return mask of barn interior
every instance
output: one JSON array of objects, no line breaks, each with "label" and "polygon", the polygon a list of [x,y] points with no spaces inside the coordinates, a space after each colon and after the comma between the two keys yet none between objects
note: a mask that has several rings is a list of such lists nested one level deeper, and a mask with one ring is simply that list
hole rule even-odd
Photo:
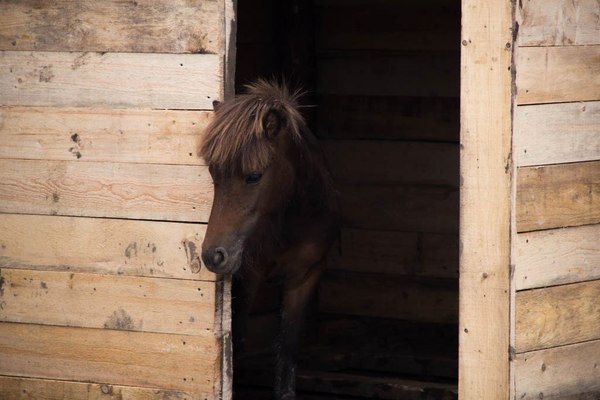
[{"label": "barn interior", "polygon": [[[307,89],[305,116],[325,150],[341,198],[343,226],[311,310],[297,372],[299,398],[453,399],[457,397],[458,345],[458,284],[460,1],[456,0],[427,0],[416,2],[398,2],[394,0],[258,0],[238,2],[237,20],[236,91],[243,92],[244,85],[260,77],[283,77]],[[263,287],[253,309],[248,344],[248,357],[235,366],[234,382],[236,398],[269,398],[272,381],[272,345],[278,326],[278,292],[276,287]]]}]

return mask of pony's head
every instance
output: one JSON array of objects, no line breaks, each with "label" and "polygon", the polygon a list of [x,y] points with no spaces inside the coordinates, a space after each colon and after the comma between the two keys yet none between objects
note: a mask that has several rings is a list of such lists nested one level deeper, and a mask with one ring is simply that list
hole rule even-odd
[{"label": "pony's head", "polygon": [[261,80],[248,87],[248,93],[216,105],[214,118],[205,131],[200,153],[207,163],[214,183],[214,200],[207,231],[202,248],[202,258],[209,271],[221,274],[235,273],[240,267],[247,243],[253,236],[259,236],[286,206],[294,192],[299,157],[296,150],[302,143],[305,124],[297,105],[298,92],[290,93],[286,86]]}]

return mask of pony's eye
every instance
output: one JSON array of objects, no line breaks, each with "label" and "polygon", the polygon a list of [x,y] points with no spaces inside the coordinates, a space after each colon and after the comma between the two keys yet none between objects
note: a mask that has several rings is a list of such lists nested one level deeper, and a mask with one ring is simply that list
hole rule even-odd
[{"label": "pony's eye", "polygon": [[258,183],[261,179],[262,177],[262,173],[258,172],[253,172],[246,176],[246,183],[249,184],[254,184]]}]

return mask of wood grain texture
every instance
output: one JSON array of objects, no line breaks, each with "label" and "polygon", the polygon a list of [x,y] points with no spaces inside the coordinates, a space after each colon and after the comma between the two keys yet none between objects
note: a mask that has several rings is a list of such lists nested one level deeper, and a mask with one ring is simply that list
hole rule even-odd
[{"label": "wood grain texture", "polygon": [[142,221],[33,215],[22,215],[0,214],[0,268],[12,268],[133,276],[141,276],[213,281],[217,278],[201,264],[200,250],[207,225],[199,224]]},{"label": "wood grain texture", "polygon": [[167,390],[94,383],[86,383],[67,381],[23,378],[0,376],[0,398],[7,400],[41,399],[48,400],[80,399],[93,400],[119,399],[138,400],[180,400],[193,398],[193,393],[173,390]]},{"label": "wood grain texture", "polygon": [[424,279],[383,275],[366,274],[354,273],[342,273],[330,271],[322,279],[319,290],[319,312],[399,319],[414,321],[439,322],[456,322],[458,318],[458,297],[456,280],[450,279]]},{"label": "wood grain texture", "polygon": [[517,106],[515,117],[515,159],[518,166],[526,166],[552,164],[596,160],[600,160],[600,102],[546,104],[540,105]]},{"label": "wood grain texture", "polygon": [[574,1],[554,0],[526,0],[518,3],[518,18],[520,25],[518,40],[519,46],[551,46],[600,44],[600,4],[595,0],[578,0]]},{"label": "wood grain texture", "polygon": [[459,271],[459,399],[474,399],[505,400],[510,396],[510,369],[508,348],[510,343],[510,281],[511,199],[513,172],[511,161],[512,121],[512,79],[511,72],[513,40],[512,36],[513,10],[511,1],[492,1],[462,0],[461,63],[461,141],[460,174],[461,178],[459,238],[460,242]]},{"label": "wood grain texture", "polygon": [[168,333],[190,335],[214,335],[215,319],[215,282],[209,282],[105,275],[3,268],[0,272],[0,280],[4,284],[1,299],[0,321],[76,327]]},{"label": "wood grain texture", "polygon": [[459,98],[377,96],[343,95],[321,95],[318,100],[317,117],[317,133],[319,137],[339,139],[361,139],[408,140],[451,141],[458,142],[459,136]]},{"label": "wood grain texture", "polygon": [[141,0],[133,2],[113,1],[103,1],[99,2],[88,0],[75,3],[65,0],[43,3],[34,0],[16,1],[0,0],[0,7],[4,10],[0,16],[0,50],[41,51],[71,51],[161,53],[223,53],[224,42],[223,9],[222,1],[201,1],[167,0],[155,1]]},{"label": "wood grain texture", "polygon": [[600,305],[597,300],[600,296],[600,281],[592,281],[566,285],[522,291],[516,294],[516,352],[524,352],[559,346],[598,339],[600,338]]},{"label": "wood grain texture", "polygon": [[518,399],[530,400],[549,399],[588,400],[597,399],[600,394],[600,349],[600,341],[593,341],[584,343],[531,352],[517,355],[514,365],[516,370],[515,394]]},{"label": "wood grain texture", "polygon": [[456,234],[442,234],[390,231],[381,231],[354,229],[342,229],[339,242],[339,254],[331,255],[327,268],[348,271],[439,277],[452,278],[458,278],[458,238]]},{"label": "wood grain texture", "polygon": [[69,380],[131,386],[138,386],[192,392],[196,396],[212,399],[215,382],[215,366],[220,355],[216,338],[212,336],[192,336],[97,329],[71,328],[25,324],[0,323],[0,374],[9,376]]},{"label": "wood grain texture", "polygon": [[335,140],[337,141],[320,141],[325,151],[329,166],[336,183],[345,184],[414,184],[458,187],[459,181],[459,148],[457,144],[447,143],[403,142],[377,141]]},{"label": "wood grain texture", "polygon": [[600,225],[588,225],[584,226],[521,233],[516,236],[516,246],[515,257],[516,265],[514,277],[516,290],[526,289],[600,279]]},{"label": "wood grain texture", "polygon": [[517,228],[519,232],[600,223],[600,201],[597,200],[600,195],[600,161],[588,162],[537,167],[519,168],[517,176]]},{"label": "wood grain texture", "polygon": [[212,181],[206,167],[194,166],[100,163],[69,161],[6,160],[0,160],[0,212],[81,216],[204,222],[208,220],[212,198]]},{"label": "wood grain texture", "polygon": [[212,112],[198,111],[176,111],[37,107],[0,107],[0,158],[60,160],[71,160],[144,163],[201,165],[204,161],[197,156],[197,151],[203,130],[212,116]]},{"label": "wood grain texture", "polygon": [[318,62],[319,75],[318,80],[319,93],[326,94],[387,96],[446,97],[457,97],[459,93],[459,51],[442,51],[440,52],[412,52],[393,54],[385,53],[361,52],[346,54],[336,54],[321,57]]},{"label": "wood grain texture", "polygon": [[592,101],[600,99],[600,45],[587,46],[530,47],[520,48],[517,54],[516,66],[517,104],[548,103],[578,101]]},{"label": "wood grain texture", "polygon": [[222,99],[223,86],[221,56],[208,54],[174,54],[43,52],[1,51],[0,56],[0,104],[7,105],[96,107],[174,109],[212,109],[212,101]]}]

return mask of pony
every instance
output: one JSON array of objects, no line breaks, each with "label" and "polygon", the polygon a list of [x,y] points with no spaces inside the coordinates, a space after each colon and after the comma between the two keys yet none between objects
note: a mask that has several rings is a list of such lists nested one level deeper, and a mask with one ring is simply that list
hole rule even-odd
[{"label": "pony", "polygon": [[302,93],[290,90],[286,84],[273,81],[259,80],[247,86],[247,92],[222,103],[215,103],[214,117],[206,128],[199,152],[208,165],[214,184],[214,200],[202,249],[201,257],[208,270],[217,274],[233,274],[234,295],[233,302],[233,351],[237,360],[243,353],[248,312],[259,287],[265,280],[281,283],[282,293],[279,334],[276,340],[274,395],[277,400],[295,399],[295,381],[296,355],[309,301],[324,270],[328,251],[336,239],[340,221],[338,197],[317,140],[310,131],[301,113],[298,101]]}]

